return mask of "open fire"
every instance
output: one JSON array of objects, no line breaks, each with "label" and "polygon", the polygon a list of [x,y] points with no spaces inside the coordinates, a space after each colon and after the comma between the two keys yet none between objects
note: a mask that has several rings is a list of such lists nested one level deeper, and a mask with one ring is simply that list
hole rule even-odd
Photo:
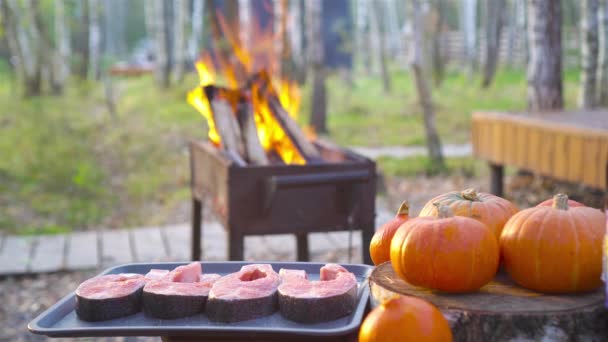
[{"label": "open fire", "polygon": [[[276,42],[281,40],[281,34],[254,30],[252,36],[256,43],[250,42],[247,49],[231,34],[220,15],[218,15],[220,27],[229,44],[214,46],[213,53],[205,53],[196,64],[200,79],[199,86],[188,93],[188,100],[206,119],[209,127],[208,142],[193,141],[190,145],[191,180],[193,200],[192,235],[192,260],[201,260],[202,205],[207,202],[228,233],[228,256],[230,260],[243,260],[244,239],[245,235],[296,234],[298,261],[309,261],[307,233],[361,229],[362,246],[368,246],[374,233],[376,164],[371,160],[323,139],[317,139],[299,126],[296,120],[300,99],[299,87],[283,75]],[[371,263],[368,249],[362,248],[363,262]]]},{"label": "open fire", "polygon": [[[296,83],[276,76],[276,63],[271,48],[264,51],[249,51],[239,44],[221,19],[223,32],[232,47],[232,53],[229,57],[208,53],[204,54],[195,64],[200,80],[199,86],[190,91],[187,98],[188,102],[198,110],[206,120],[209,128],[208,138],[215,146],[226,151],[230,157],[239,164],[267,165],[277,162],[300,165],[320,160],[319,154],[313,143],[315,136],[311,129],[301,129],[296,122],[300,101],[300,92]],[[276,39],[271,33],[265,33],[260,38],[263,42]],[[265,61],[264,65],[253,67],[260,60]],[[221,81],[226,83],[227,87],[216,86]],[[260,59],[260,53],[267,54]]]}]

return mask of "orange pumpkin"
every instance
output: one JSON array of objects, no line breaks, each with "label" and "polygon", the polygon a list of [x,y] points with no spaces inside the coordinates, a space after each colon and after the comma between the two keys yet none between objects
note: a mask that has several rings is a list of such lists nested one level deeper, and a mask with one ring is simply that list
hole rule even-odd
[{"label": "orange pumpkin", "polygon": [[396,274],[406,281],[413,285],[449,292],[468,292],[477,290],[487,283],[492,280],[497,271],[499,263],[499,249],[498,242],[493,233],[487,226],[476,220],[466,217],[454,216],[448,206],[438,204],[438,217],[421,217],[410,219],[399,228],[393,238],[391,245],[391,261]]},{"label": "orange pumpkin", "polygon": [[601,285],[602,259],[602,242],[605,232],[605,214],[596,209],[585,207],[569,207],[567,195],[559,194],[554,197],[553,207],[538,206],[524,210],[513,216],[505,226],[500,239],[501,251],[505,268],[514,281],[523,287],[542,292],[555,293],[583,292],[592,290]]},{"label": "orange pumpkin", "polygon": [[[552,198],[550,199],[548,199],[538,204],[537,206],[545,206],[552,207],[554,204],[554,199]],[[569,199],[568,202],[568,206],[571,207],[584,207],[585,205],[579,202]]]},{"label": "orange pumpkin", "polygon": [[438,203],[449,206],[455,215],[468,217],[476,219],[487,225],[494,233],[497,239],[499,238],[504,225],[512,215],[518,212],[518,208],[512,203],[500,197],[487,193],[479,192],[471,188],[460,192],[456,191],[443,194],[431,199],[423,208],[418,216],[437,216],[437,211],[433,204]]},{"label": "orange pumpkin", "polygon": [[409,205],[407,201],[404,201],[401,205],[395,217],[377,230],[372,239],[370,245],[370,253],[373,264],[378,265],[385,262],[390,261],[390,249],[391,241],[396,231],[409,217]]},{"label": "orange pumpkin", "polygon": [[425,341],[448,342],[453,340],[452,334],[448,323],[439,310],[433,305],[421,299],[413,297],[400,296],[390,299],[371,311],[362,324],[359,333],[359,342],[414,341]]}]

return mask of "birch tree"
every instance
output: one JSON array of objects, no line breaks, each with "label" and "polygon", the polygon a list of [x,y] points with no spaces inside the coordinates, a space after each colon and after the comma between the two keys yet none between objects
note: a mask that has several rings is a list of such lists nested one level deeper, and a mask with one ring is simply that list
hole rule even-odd
[{"label": "birch tree", "polygon": [[88,73],[88,78],[91,80],[99,80],[101,76],[101,39],[100,16],[101,7],[98,0],[88,0],[88,6],[89,25],[88,34],[89,34],[88,41],[89,60]]},{"label": "birch tree", "polygon": [[322,5],[321,0],[307,0],[305,3],[307,24],[306,22],[308,49],[308,56],[310,72],[313,84],[312,91],[310,122],[311,126],[319,133],[327,133],[326,118],[326,92],[324,58],[324,51],[322,31]]},{"label": "birch tree", "polygon": [[527,9],[528,17],[528,34],[530,54],[528,69],[528,105],[530,109],[538,111],[562,109],[563,105],[561,28],[561,5],[559,1],[549,0],[529,0]]},{"label": "birch tree", "polygon": [[155,74],[157,85],[162,88],[167,88],[170,84],[170,78],[169,43],[167,19],[167,8],[170,3],[167,3],[163,0],[150,0],[146,2],[146,24],[149,36],[153,38],[154,43],[155,61]]},{"label": "birch tree", "polygon": [[25,97],[40,95],[42,88],[42,69],[41,62],[44,55],[43,46],[40,30],[40,20],[38,2],[29,0],[24,2],[13,0],[1,0],[0,2],[2,17],[9,47],[16,63],[17,74],[23,87],[23,93]]},{"label": "birch tree", "polygon": [[444,15],[445,7],[444,0],[433,0],[434,14],[435,12],[434,18],[433,29],[431,33],[432,44],[431,49],[432,53],[433,79],[436,86],[440,85],[444,76],[444,63],[442,53],[442,43],[441,45],[442,30],[444,23]]},{"label": "birch tree", "polygon": [[188,18],[189,6],[189,0],[174,0],[173,2],[175,13],[174,41],[175,43],[174,54],[175,58],[174,63],[174,77],[176,82],[182,82],[187,62],[187,49],[186,51],[189,22]]},{"label": "birch tree", "polygon": [[366,0],[356,0],[356,33],[355,39],[356,49],[358,56],[357,56],[363,66],[366,73],[369,76],[372,72],[371,42],[368,36],[369,27],[368,22],[368,6],[370,2]]},{"label": "birch tree", "polygon": [[477,30],[476,26],[477,16],[476,18],[477,10],[477,0],[462,0],[461,5],[462,14],[461,15],[461,22],[460,24],[462,33],[464,50],[464,63],[465,69],[471,75],[475,69],[477,54]]},{"label": "birch tree", "polygon": [[409,12],[409,18],[411,25],[411,32],[409,54],[409,66],[413,76],[414,83],[417,93],[419,102],[422,110],[425,129],[428,152],[432,165],[435,170],[441,170],[445,168],[444,160],[441,147],[441,142],[436,127],[435,118],[435,114],[432,101],[432,95],[423,70],[424,51],[422,39],[423,35],[423,17],[421,9],[421,3],[417,0],[408,0]]},{"label": "birch tree", "polygon": [[191,24],[191,34],[188,41],[188,52],[189,56],[192,61],[196,61],[198,59],[200,50],[200,43],[202,38],[203,32],[203,25],[204,0],[193,0],[192,16],[190,20]]},{"label": "birch tree", "polygon": [[377,0],[372,2],[371,24],[373,28],[372,32],[376,35],[377,47],[378,59],[380,62],[380,70],[383,83],[383,89],[385,93],[390,93],[391,87],[390,75],[388,70],[386,44],[386,27],[384,18],[385,0]]},{"label": "birch tree", "polygon": [[274,2],[274,28],[275,36],[278,35],[274,42],[275,46],[275,58],[277,65],[276,70],[281,77],[287,79],[292,79],[294,68],[291,49],[290,38],[290,31],[288,30],[289,8],[288,0],[278,0]]},{"label": "birch tree", "polygon": [[596,89],[597,79],[596,79],[598,64],[598,13],[599,7],[598,0],[582,0],[581,23],[581,64],[582,68],[581,81],[579,93],[579,107],[586,109],[595,107],[597,94]]},{"label": "birch tree", "polygon": [[389,45],[393,57],[397,56],[404,51],[403,42],[400,31],[399,25],[397,5],[396,6],[395,0],[385,0],[386,11],[388,26],[388,35],[390,43]]},{"label": "birch tree", "polygon": [[608,0],[600,0],[599,17],[599,54],[598,85],[599,89],[598,100],[600,106],[607,107],[608,105]]},{"label": "birch tree", "polygon": [[289,1],[289,16],[291,20],[288,26],[293,65],[295,70],[296,78],[299,82],[303,82],[305,71],[305,65],[306,59],[303,52],[304,52],[303,45],[304,39],[303,35],[302,14],[301,8],[299,0],[294,1]]},{"label": "birch tree", "polygon": [[70,41],[69,28],[66,22],[65,7],[64,0],[54,0],[54,9],[55,47],[53,55],[53,59],[51,77],[51,88],[54,94],[58,94],[62,93],[64,85],[69,75]]},{"label": "birch tree", "polygon": [[489,87],[494,77],[498,63],[500,47],[500,42],[501,30],[503,25],[505,6],[505,0],[488,0],[486,3],[487,12],[485,17],[486,25],[486,51],[482,84],[483,89]]}]

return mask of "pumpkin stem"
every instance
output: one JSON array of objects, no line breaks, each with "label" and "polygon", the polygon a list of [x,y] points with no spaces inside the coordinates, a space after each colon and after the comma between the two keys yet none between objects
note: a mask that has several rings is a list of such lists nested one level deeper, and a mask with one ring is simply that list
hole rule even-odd
[{"label": "pumpkin stem", "polygon": [[399,208],[397,212],[396,216],[408,216],[409,214],[409,205],[408,201],[404,201]]},{"label": "pumpkin stem", "polygon": [[568,196],[565,194],[559,193],[554,196],[553,201],[553,208],[563,210],[567,210],[569,209],[568,200]]},{"label": "pumpkin stem", "polygon": [[432,204],[436,207],[437,213],[437,218],[447,218],[452,217],[454,216],[452,211],[449,207],[438,202],[436,202]]},{"label": "pumpkin stem", "polygon": [[467,200],[474,201],[479,200],[477,192],[475,188],[470,188],[462,191],[461,194],[462,197]]}]

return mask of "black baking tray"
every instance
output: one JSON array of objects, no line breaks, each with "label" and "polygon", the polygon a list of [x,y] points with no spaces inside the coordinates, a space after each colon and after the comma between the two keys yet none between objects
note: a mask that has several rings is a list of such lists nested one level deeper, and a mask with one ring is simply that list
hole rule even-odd
[{"label": "black baking tray", "polygon": [[[75,312],[76,301],[74,292],[69,294],[29,323],[28,328],[30,332],[53,337],[90,337],[113,336],[185,336],[212,337],[279,336],[344,336],[358,329],[368,302],[369,290],[367,279],[372,270],[372,266],[356,264],[343,264],[341,265],[354,274],[358,281],[358,303],[355,311],[348,316],[333,321],[311,324],[306,324],[289,321],[278,312],[266,317],[235,323],[224,323],[212,322],[203,314],[172,320],[157,319],[145,315],[141,312],[134,315],[101,322],[88,322],[78,319]],[[136,273],[145,274],[151,269],[172,269],[188,262],[177,263],[138,263],[121,265],[108,269],[100,274]],[[277,273],[281,268],[299,269],[305,270],[311,280],[319,279],[319,270],[325,263],[285,262],[255,262],[271,264]],[[223,275],[238,271],[243,266],[254,262],[202,262],[203,273],[216,273]]]}]

